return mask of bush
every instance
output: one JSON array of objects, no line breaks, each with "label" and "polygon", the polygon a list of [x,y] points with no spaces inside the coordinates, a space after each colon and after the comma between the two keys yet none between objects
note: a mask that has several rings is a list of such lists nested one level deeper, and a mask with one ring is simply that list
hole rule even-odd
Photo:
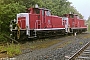
[{"label": "bush", "polygon": [[90,33],[90,23],[88,26],[88,30]]},{"label": "bush", "polygon": [[2,33],[0,36],[0,42],[6,42],[7,40],[3,35]]}]

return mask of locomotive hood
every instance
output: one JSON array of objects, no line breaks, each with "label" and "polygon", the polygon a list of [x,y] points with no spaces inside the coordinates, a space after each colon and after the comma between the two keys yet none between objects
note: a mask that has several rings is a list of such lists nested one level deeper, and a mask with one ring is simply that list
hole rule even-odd
[{"label": "locomotive hood", "polygon": [[29,13],[20,13],[18,14],[17,15],[17,22],[19,25],[21,29],[25,29],[27,26],[29,29]]}]

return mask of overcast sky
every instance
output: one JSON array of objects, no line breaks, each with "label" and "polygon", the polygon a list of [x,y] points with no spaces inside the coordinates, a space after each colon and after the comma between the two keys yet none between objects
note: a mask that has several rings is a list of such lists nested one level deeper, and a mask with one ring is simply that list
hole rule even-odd
[{"label": "overcast sky", "polygon": [[90,15],[90,0],[70,0],[68,1],[72,2],[72,4],[84,17],[84,19],[88,19],[88,18]]}]

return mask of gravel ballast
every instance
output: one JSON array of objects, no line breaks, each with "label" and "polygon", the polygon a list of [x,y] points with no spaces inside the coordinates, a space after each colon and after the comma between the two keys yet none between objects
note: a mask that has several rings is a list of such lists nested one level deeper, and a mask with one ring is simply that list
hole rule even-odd
[{"label": "gravel ballast", "polygon": [[89,38],[90,34],[88,33],[82,33],[84,34],[80,34],[75,37],[76,36],[68,36],[60,38],[57,38],[64,41],[58,43],[46,48],[40,49],[36,50],[38,49],[34,50],[30,50],[30,49],[23,50],[23,54],[13,57],[17,59],[15,60],[66,60],[70,57],[71,57],[73,53],[74,53],[78,50],[89,41],[90,41],[90,36]]}]

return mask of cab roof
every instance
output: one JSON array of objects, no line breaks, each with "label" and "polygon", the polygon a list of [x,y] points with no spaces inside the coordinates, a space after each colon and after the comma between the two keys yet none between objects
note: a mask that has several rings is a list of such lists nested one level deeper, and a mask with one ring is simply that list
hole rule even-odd
[{"label": "cab roof", "polygon": [[49,11],[51,10],[44,8],[30,8],[28,10],[33,9],[37,9]]}]

